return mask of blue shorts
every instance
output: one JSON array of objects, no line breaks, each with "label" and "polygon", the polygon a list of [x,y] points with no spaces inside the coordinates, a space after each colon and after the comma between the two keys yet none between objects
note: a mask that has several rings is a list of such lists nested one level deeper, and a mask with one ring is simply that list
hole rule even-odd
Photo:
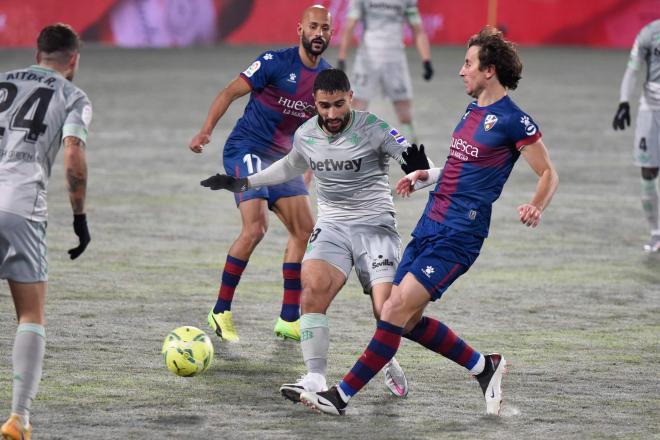
[{"label": "blue shorts", "polygon": [[427,290],[433,301],[439,299],[449,286],[470,268],[478,256],[484,239],[469,232],[457,230],[443,225],[423,215],[412,234],[413,238],[405,248],[394,279],[393,284],[398,285],[407,273],[411,273]]},{"label": "blue shorts", "polygon": [[[267,199],[269,210],[281,198],[309,194],[302,176],[298,176],[289,181],[281,184],[266,187],[252,188],[245,192],[234,194],[237,207],[241,202],[253,199]],[[270,158],[262,158],[246,149],[242,149],[238,151],[231,149],[231,155],[224,155],[223,162],[227,176],[244,177],[255,173],[270,166],[275,160]],[[224,150],[228,150],[227,145]]]}]

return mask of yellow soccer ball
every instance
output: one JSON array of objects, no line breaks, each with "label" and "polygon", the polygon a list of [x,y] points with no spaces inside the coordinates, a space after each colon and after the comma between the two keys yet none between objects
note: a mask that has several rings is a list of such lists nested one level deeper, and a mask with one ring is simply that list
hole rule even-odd
[{"label": "yellow soccer ball", "polygon": [[210,338],[201,330],[192,326],[182,326],[171,331],[166,337],[162,347],[162,354],[167,367],[171,372],[179,376],[193,376],[201,373],[207,369],[211,365],[214,354],[214,349]]}]

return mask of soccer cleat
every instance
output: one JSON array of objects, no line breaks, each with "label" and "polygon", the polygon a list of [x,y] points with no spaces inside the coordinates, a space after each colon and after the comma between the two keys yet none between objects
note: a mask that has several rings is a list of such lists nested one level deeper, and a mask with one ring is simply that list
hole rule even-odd
[{"label": "soccer cleat", "polygon": [[18,415],[14,414],[3,424],[0,430],[3,440],[30,440],[31,436],[31,425],[27,427],[23,426]]},{"label": "soccer cleat", "polygon": [[307,406],[318,412],[322,412],[333,415],[344,415],[347,404],[342,399],[337,389],[337,386],[333,386],[329,390],[320,392],[309,392],[305,391],[300,394],[300,400]]},{"label": "soccer cleat", "polygon": [[316,392],[327,391],[327,386],[325,377],[321,374],[317,373],[307,373],[300,378],[296,383],[283,384],[280,389],[282,396],[296,403],[300,402],[300,394],[305,391],[310,392]]},{"label": "soccer cleat", "polygon": [[213,313],[213,309],[211,309],[207,318],[210,328],[223,340],[230,342],[239,342],[239,337],[234,327],[232,319],[232,312],[228,311],[217,313]]},{"label": "soccer cleat", "polygon": [[291,339],[296,341],[300,341],[300,321],[299,319],[295,321],[291,322],[283,320],[280,316],[278,319],[274,328],[274,332],[277,337],[281,337],[285,339]]},{"label": "soccer cleat", "polygon": [[660,251],[660,235],[652,235],[651,238],[648,243],[644,245],[644,250],[647,252],[656,252]]},{"label": "soccer cleat", "polygon": [[485,356],[485,366],[483,372],[475,376],[479,383],[484,394],[486,402],[486,414],[499,415],[502,399],[502,393],[501,384],[503,375],[506,371],[506,361],[499,353],[493,353]]},{"label": "soccer cleat", "polygon": [[398,397],[405,398],[409,392],[408,383],[405,375],[402,369],[396,359],[392,358],[385,366],[382,371],[383,371],[385,378],[385,383],[387,387],[392,393],[394,395]]}]

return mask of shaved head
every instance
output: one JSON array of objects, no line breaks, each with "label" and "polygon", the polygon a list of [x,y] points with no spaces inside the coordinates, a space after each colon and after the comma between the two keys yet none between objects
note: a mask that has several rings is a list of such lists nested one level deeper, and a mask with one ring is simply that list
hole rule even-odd
[{"label": "shaved head", "polygon": [[326,22],[331,25],[332,18],[330,11],[322,5],[312,5],[304,10],[301,19],[301,23],[309,22],[314,20]]},{"label": "shaved head", "polygon": [[311,59],[316,60],[328,47],[332,34],[332,18],[328,9],[321,5],[313,5],[304,10],[301,17],[301,21],[298,25],[298,34],[300,37],[301,50]]}]

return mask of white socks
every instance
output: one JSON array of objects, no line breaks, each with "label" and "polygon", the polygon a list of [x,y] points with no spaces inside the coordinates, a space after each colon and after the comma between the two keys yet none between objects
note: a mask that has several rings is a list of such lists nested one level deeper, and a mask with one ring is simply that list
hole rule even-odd
[{"label": "white socks", "polygon": [[32,401],[36,395],[41,377],[43,360],[45,349],[45,331],[42,325],[31,323],[18,325],[12,352],[13,378],[12,413],[19,416],[24,426],[29,426],[29,413]]}]

